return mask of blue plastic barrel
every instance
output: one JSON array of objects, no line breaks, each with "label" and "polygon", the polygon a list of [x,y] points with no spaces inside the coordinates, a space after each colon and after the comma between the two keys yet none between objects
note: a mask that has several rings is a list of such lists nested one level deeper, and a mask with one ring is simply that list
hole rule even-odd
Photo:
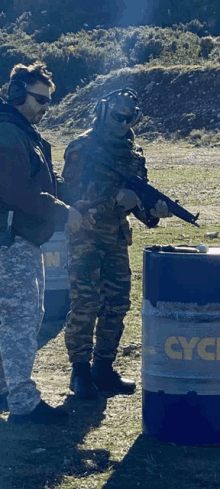
[{"label": "blue plastic barrel", "polygon": [[69,290],[69,286],[67,268],[67,246],[66,237],[63,232],[58,231],[54,233],[50,240],[41,247],[44,255],[45,271],[45,303],[44,301],[45,312],[44,321],[53,321],[63,319],[65,319],[66,315],[70,308]]},{"label": "blue plastic barrel", "polygon": [[142,322],[143,326],[142,361],[142,377],[143,397],[142,408],[143,432],[162,441],[183,444],[220,444],[220,248],[210,248],[208,253],[187,252],[162,246],[144,248],[143,299]]}]

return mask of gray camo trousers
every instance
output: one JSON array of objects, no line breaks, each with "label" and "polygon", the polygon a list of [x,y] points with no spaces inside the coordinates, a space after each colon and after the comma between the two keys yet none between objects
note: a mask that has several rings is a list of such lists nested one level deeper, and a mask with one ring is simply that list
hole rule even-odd
[{"label": "gray camo trousers", "polygon": [[43,256],[40,248],[20,237],[16,237],[15,243],[8,249],[0,246],[0,368],[0,394],[9,392],[7,399],[11,414],[27,414],[33,410],[40,401],[40,392],[36,389],[36,385],[31,377],[33,365],[37,351],[37,335],[41,326],[44,313],[44,292],[45,284]]}]

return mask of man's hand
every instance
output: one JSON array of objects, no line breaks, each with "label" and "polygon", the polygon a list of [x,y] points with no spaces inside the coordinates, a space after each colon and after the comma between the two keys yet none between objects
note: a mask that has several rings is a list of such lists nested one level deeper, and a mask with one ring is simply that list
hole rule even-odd
[{"label": "man's hand", "polygon": [[69,208],[69,212],[67,224],[70,227],[71,231],[76,232],[78,231],[81,225],[82,221],[82,216],[80,212],[76,209],[70,206],[68,206]]},{"label": "man's hand", "polygon": [[129,189],[120,189],[116,197],[116,200],[117,204],[124,207],[125,211],[130,211],[128,210],[132,209],[137,206],[140,208],[138,209],[142,209],[142,205],[140,200],[134,191],[133,191]]},{"label": "man's hand", "polygon": [[170,211],[169,213],[168,207],[165,201],[159,200],[158,201],[155,205],[155,207],[150,210],[151,215],[156,218],[163,218],[172,217],[173,215]]},{"label": "man's hand", "polygon": [[97,209],[90,209],[85,213],[87,214],[83,214],[83,218],[81,226],[84,229],[88,230],[92,230],[94,225],[96,224],[96,221],[93,215],[97,213]]},{"label": "man's hand", "polygon": [[74,203],[75,208],[82,214],[81,227],[84,229],[88,230],[92,230],[94,225],[96,224],[96,222],[93,215],[97,213],[97,209],[95,208],[88,209],[88,205],[93,205],[92,201],[86,200],[78,200],[78,201]]}]

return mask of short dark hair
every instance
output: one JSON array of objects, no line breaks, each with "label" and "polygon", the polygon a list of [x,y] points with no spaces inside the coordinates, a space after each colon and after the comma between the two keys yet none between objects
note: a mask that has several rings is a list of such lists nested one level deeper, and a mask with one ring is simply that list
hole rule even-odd
[{"label": "short dark hair", "polygon": [[52,80],[52,73],[48,71],[45,63],[43,62],[37,61],[27,66],[21,63],[14,66],[10,74],[10,81],[21,82],[28,85],[33,85],[37,83],[37,82],[41,82],[50,88],[52,93],[54,92],[56,87]]}]

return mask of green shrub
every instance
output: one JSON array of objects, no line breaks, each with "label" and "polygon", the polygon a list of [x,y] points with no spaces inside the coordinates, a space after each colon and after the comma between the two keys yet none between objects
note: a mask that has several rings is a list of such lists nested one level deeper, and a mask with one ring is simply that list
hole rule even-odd
[{"label": "green shrub", "polygon": [[201,40],[200,45],[199,56],[204,58],[207,59],[208,59],[210,53],[214,47],[214,45],[215,45],[213,40],[210,36],[208,37],[203,37]]},{"label": "green shrub", "polygon": [[12,67],[16,64],[21,62],[25,64],[32,63],[36,56],[32,56],[29,50],[23,49],[22,45],[18,47],[14,44],[12,38],[10,44],[5,43],[3,39],[0,38],[0,55],[1,59],[0,82],[0,86],[4,84],[8,80]]},{"label": "green shrub", "polygon": [[43,59],[47,65],[48,69],[53,73],[53,79],[56,86],[56,92],[54,93],[53,100],[57,102],[59,100],[63,97],[70,92],[73,92],[77,85],[79,85],[81,80],[87,79],[89,75],[88,70],[86,66],[86,62],[83,58],[73,54],[74,53],[65,53],[58,50],[56,51],[53,46],[53,49],[47,49],[46,53],[43,55]]},{"label": "green shrub", "polygon": [[172,28],[178,32],[178,31],[183,32],[191,32],[199,36],[200,37],[207,36],[208,34],[208,29],[207,22],[204,21],[202,24],[198,19],[194,19],[189,22],[184,24],[180,22],[179,24],[173,24]]},{"label": "green shrub", "polygon": [[163,43],[160,37],[158,36],[157,38],[150,35],[150,39],[148,36],[142,35],[137,38],[137,40],[133,48],[130,52],[130,64],[143,64],[149,62],[150,58],[158,58],[160,55],[163,49]]},{"label": "green shrub", "polygon": [[201,38],[184,27],[177,29],[146,26],[123,28],[119,28],[84,30],[63,34],[56,40],[52,42],[37,42],[36,38],[42,39],[43,33],[49,36],[52,31],[48,28],[48,32],[44,31],[43,22],[37,30],[32,16],[26,13],[20,16],[15,22],[0,30],[0,47],[1,63],[0,86],[7,82],[10,71],[14,64],[21,62],[28,63],[38,60],[45,61],[50,71],[52,71],[57,90],[54,95],[54,101],[57,102],[69,93],[73,93],[77,88],[88,83],[98,75],[105,75],[111,71],[132,66],[138,64],[161,65],[166,66],[184,64],[188,65],[197,64],[203,64],[207,59],[211,62],[220,59],[220,37],[215,39],[210,36]]}]

